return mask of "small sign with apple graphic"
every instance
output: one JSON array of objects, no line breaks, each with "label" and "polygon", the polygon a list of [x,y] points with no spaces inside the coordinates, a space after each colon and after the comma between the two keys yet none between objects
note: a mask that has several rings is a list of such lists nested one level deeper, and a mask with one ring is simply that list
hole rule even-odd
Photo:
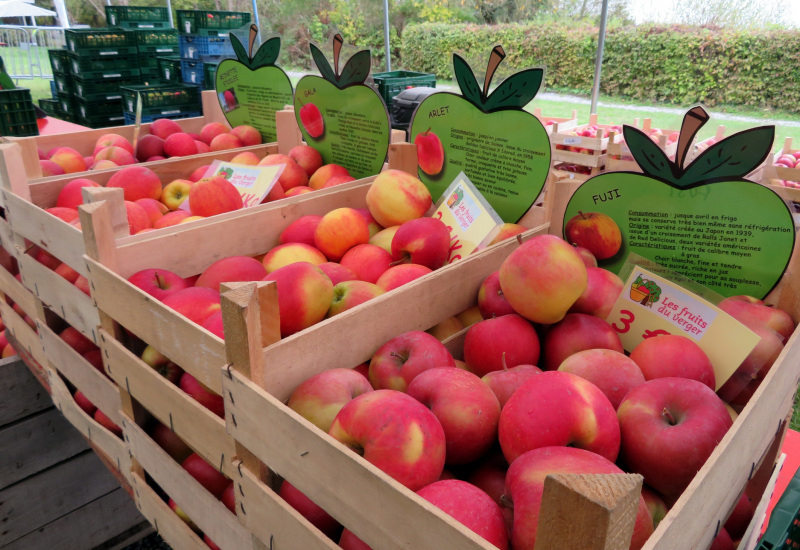
[{"label": "small sign with apple graphic", "polygon": [[775,287],[786,269],[794,247],[795,228],[791,212],[783,200],[769,188],[744,178],[769,156],[774,134],[773,126],[755,128],[735,134],[711,146],[690,163],[685,163],[692,139],[709,117],[702,107],[694,107],[685,115],[678,142],[677,159],[673,161],[641,131],[628,125],[623,128],[625,140],[643,173],[623,172],[606,173],[590,178],[577,189],[567,205],[562,227],[566,241],[591,250],[600,266],[618,274],[631,252],[664,266],[724,296],[746,295],[763,298]]},{"label": "small sign with apple graphic", "polygon": [[505,223],[518,221],[532,205],[541,192],[549,171],[551,156],[550,140],[545,129],[538,118],[522,109],[536,96],[544,77],[544,68],[533,68],[511,75],[490,93],[490,84],[497,68],[506,56],[503,47],[498,45],[492,50],[482,90],[472,70],[464,59],[457,54],[453,54],[454,72],[462,95],[447,92],[435,93],[423,100],[414,113],[410,128],[410,140],[416,144],[418,156],[418,176],[426,185],[436,201],[461,171],[465,173]]},{"label": "small sign with apple graphic", "polygon": [[222,112],[232,128],[241,125],[250,125],[260,131],[264,144],[277,141],[276,120],[276,112],[292,102],[293,94],[291,82],[287,74],[275,64],[280,51],[280,37],[274,37],[261,44],[254,53],[255,42],[258,34],[258,26],[250,25],[248,51],[234,33],[230,33],[231,42],[237,59],[224,59],[218,66],[215,79],[215,87]]},{"label": "small sign with apple graphic", "polygon": [[370,73],[371,59],[369,50],[361,50],[349,58],[340,72],[339,65],[343,41],[338,33],[333,40],[333,67],[319,48],[315,44],[310,45],[312,56],[322,76],[306,75],[298,82],[294,98],[295,116],[305,141],[321,153],[324,164],[337,164],[343,166],[357,179],[377,174],[381,171],[388,151],[390,136],[390,124],[385,104],[378,93],[364,83]]}]

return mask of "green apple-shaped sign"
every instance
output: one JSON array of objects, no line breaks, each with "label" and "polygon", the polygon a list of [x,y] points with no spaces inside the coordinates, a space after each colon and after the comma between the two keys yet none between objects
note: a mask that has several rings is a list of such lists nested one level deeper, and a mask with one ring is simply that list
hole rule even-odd
[{"label": "green apple-shaped sign", "polygon": [[453,57],[454,70],[462,95],[447,93],[432,94],[422,101],[415,112],[410,126],[410,139],[417,145],[418,161],[418,174],[436,201],[462,170],[505,222],[516,222],[524,215],[541,192],[547,177],[551,160],[551,146],[546,130],[537,118],[522,109],[536,96],[544,77],[544,69],[538,68],[528,69],[508,77],[489,94],[489,88],[493,75],[505,56],[502,46],[497,46],[492,50],[482,91],[468,63],[455,53]]},{"label": "green apple-shaped sign", "polygon": [[589,179],[577,189],[568,203],[563,222],[564,235],[569,242],[589,248],[599,260],[599,265],[618,274],[629,253],[635,253],[684,275],[724,296],[747,295],[762,298],[778,283],[791,257],[795,239],[795,230],[791,212],[782,199],[768,187],[746,180],[745,176],[762,163],[771,150],[775,127],[760,127],[735,134],[711,146],[689,165],[684,165],[691,140],[709,117],[701,107],[694,107],[684,118],[674,162],[640,130],[626,125],[623,129],[625,140],[643,173],[621,172],[602,174]]},{"label": "green apple-shaped sign", "polygon": [[253,48],[259,29],[254,25],[250,25],[249,46],[248,52],[234,33],[230,33],[231,40],[237,59],[225,59],[219,65],[216,72],[215,87],[222,112],[231,126],[250,125],[257,129],[261,134],[263,142],[268,143],[277,141],[276,120],[276,112],[292,102],[293,94],[291,82],[287,74],[280,68],[275,65],[280,49],[280,37],[273,37],[262,44],[254,55]]},{"label": "green apple-shaped sign", "polygon": [[338,33],[333,40],[334,68],[315,44],[310,46],[313,59],[322,76],[306,75],[298,82],[294,99],[295,115],[305,141],[321,153],[324,163],[338,164],[347,168],[351,176],[360,178],[380,173],[387,154],[390,137],[390,124],[385,104],[376,91],[364,84],[370,70],[370,50],[362,50],[351,57],[339,73],[339,57],[344,40]]}]

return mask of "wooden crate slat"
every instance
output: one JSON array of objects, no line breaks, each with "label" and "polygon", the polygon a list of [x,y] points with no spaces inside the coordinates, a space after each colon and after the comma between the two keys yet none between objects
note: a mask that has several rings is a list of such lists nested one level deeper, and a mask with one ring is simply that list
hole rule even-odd
[{"label": "wooden crate slat", "polygon": [[0,301],[0,312],[6,324],[6,329],[13,337],[39,366],[43,366],[47,360],[39,337],[8,304]]},{"label": "wooden crate slat", "polygon": [[[57,409],[52,408],[30,416],[12,425],[0,428],[0,440],[3,444],[0,448],[0,490],[26,478],[57,463],[76,455],[88,449],[88,445],[73,429]],[[9,394],[1,394],[4,400],[8,400]]]},{"label": "wooden crate slat", "polygon": [[7,295],[14,302],[18,304],[24,311],[30,315],[34,315],[37,310],[34,295],[18,280],[8,271],[0,267],[0,291]]},{"label": "wooden crate slat", "polygon": [[183,550],[208,550],[208,547],[192,529],[171,510],[146,483],[138,474],[134,473],[132,477],[134,484],[134,492],[136,496],[136,503],[140,512],[156,530],[163,539],[173,548]]},{"label": "wooden crate slat", "polygon": [[100,323],[99,312],[93,304],[92,299],[74,285],[30,256],[21,257],[20,268],[24,284],[47,306],[60,317],[96,344],[97,340],[96,328]]},{"label": "wooden crate slat", "polygon": [[48,327],[39,322],[39,332],[50,367],[62,374],[89,399],[92,403],[106,414],[117,426],[122,421],[119,411],[121,405],[119,392],[117,386],[102,373],[101,373]]},{"label": "wooden crate slat", "polygon": [[440,550],[491,549],[492,545],[413,493],[300,416],[238,372],[232,371],[231,378],[225,377],[226,420],[234,438],[280,475],[288,480],[344,525],[349,527],[365,542],[373,547],[382,549],[433,548]]},{"label": "wooden crate slat", "polygon": [[78,548],[106,548],[108,540],[114,540],[122,533],[130,534],[126,539],[132,543],[131,536],[137,540],[153,530],[138,511],[134,502],[123,489],[118,488],[20,538],[4,547],[4,550],[28,550],[35,549],[60,550],[74,550]]},{"label": "wooden crate slat", "polygon": [[227,434],[224,420],[209,411],[130,352],[108,334],[101,333],[104,353],[109,371],[118,383],[163,424],[169,427],[194,450],[210,463],[218,467],[227,476],[232,478],[234,474],[231,461],[235,454],[235,446],[232,437]]},{"label": "wooden crate slat", "polygon": [[132,455],[143,468],[168,495],[177,503],[202,531],[208,535],[220,548],[233,550],[252,547],[251,537],[235,516],[218,500],[205,489],[165,452],[153,442],[145,432],[126,416],[123,420],[123,430]]},{"label": "wooden crate slat", "polygon": [[[17,484],[0,491],[0,521],[4,527],[0,534],[0,547],[32,532],[43,524],[56,519],[118,488],[116,480],[109,474],[96,455],[89,450],[81,455],[54,468],[46,470],[23,484]],[[38,503],[35,507],[30,505],[31,501]],[[54,491],[53,487],[58,487],[59,491]]]},{"label": "wooden crate slat", "polygon": [[25,396],[25,399],[10,399],[6,397],[0,397],[0,427],[20,419],[53,406],[50,397],[22,361],[17,356],[0,360],[0,396]]},{"label": "wooden crate slat", "polygon": [[9,223],[5,218],[0,218],[0,246],[8,252],[12,257],[17,258],[19,257],[19,250],[16,248],[14,240],[13,232]]}]

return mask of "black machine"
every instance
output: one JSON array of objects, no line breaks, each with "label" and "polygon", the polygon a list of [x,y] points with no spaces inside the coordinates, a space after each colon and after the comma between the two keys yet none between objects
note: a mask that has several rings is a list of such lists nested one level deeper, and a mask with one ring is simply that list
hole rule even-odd
[{"label": "black machine", "polygon": [[408,138],[408,129],[410,125],[413,113],[422,101],[430,95],[442,91],[429,87],[412,87],[402,91],[392,99],[391,113],[390,114],[392,128],[396,129],[405,130]]}]

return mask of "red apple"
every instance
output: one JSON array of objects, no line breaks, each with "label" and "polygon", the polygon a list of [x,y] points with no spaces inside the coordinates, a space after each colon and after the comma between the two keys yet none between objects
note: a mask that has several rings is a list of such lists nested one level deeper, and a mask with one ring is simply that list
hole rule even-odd
[{"label": "red apple", "polygon": [[323,271],[331,280],[334,286],[345,281],[357,280],[355,273],[351,270],[335,262],[325,262],[316,266]]},{"label": "red apple", "polygon": [[369,369],[369,379],[373,387],[377,389],[391,389],[404,392],[413,379],[422,372],[429,369],[439,367],[456,367],[453,357],[444,345],[432,335],[421,331],[410,331],[394,337],[378,349],[372,357]]},{"label": "red apple", "polygon": [[94,416],[98,408],[79,390],[73,396],[75,402],[81,410],[91,417],[95,417]]},{"label": "red apple", "polygon": [[392,266],[392,255],[380,247],[370,244],[359,244],[347,251],[340,260],[340,264],[353,272],[359,280],[371,283],[376,283],[380,276]]},{"label": "red apple", "polygon": [[732,420],[722,400],[706,384],[685,378],[656,378],[631,390],[619,406],[618,415],[622,439],[621,455],[630,470],[643,475],[646,483],[667,498],[676,498],[688,485],[732,424]]},{"label": "red apple", "polygon": [[639,366],[623,353],[605,349],[588,349],[573,354],[566,358],[558,368],[559,371],[572,373],[591,382],[603,392],[616,409],[627,393],[633,388],[644,383],[645,379]]},{"label": "red apple", "polygon": [[679,377],[693,379],[703,383],[713,390],[716,389],[714,369],[708,357],[699,345],[689,338],[681,335],[671,335],[667,334],[644,339],[632,350],[630,357],[640,368],[646,380],[667,377]]},{"label": "red apple", "polygon": [[203,459],[200,455],[193,453],[180,464],[191,476],[215,497],[219,499],[231,481],[217,470],[216,468]]},{"label": "red apple", "polygon": [[415,491],[437,480],[443,470],[445,458],[445,436],[441,425],[431,411],[407,394],[391,390],[377,390],[363,394],[349,402],[340,410],[329,431],[330,435],[363,456],[368,461],[411,490]]},{"label": "red apple", "polygon": [[464,359],[471,371],[479,376],[483,376],[489,372],[503,370],[504,366],[513,367],[523,364],[535,365],[539,359],[540,348],[538,336],[534,328],[529,322],[518,315],[514,314],[481,321],[471,326],[467,332],[464,342]]},{"label": "red apple", "polygon": [[128,166],[114,173],[106,184],[107,189],[117,187],[124,189],[124,200],[132,202],[144,198],[150,198],[158,200],[161,196],[162,190],[162,184],[157,174],[148,168],[141,166]]},{"label": "red apple", "polygon": [[352,369],[334,368],[315,375],[301,383],[291,394],[287,406],[326,432],[330,429],[334,419],[344,405],[361,394],[374,391],[366,377]]},{"label": "red apple", "polygon": [[66,328],[59,333],[60,338],[78,353],[82,355],[90,351],[98,349],[96,345],[72,326]]},{"label": "red apple", "polygon": [[484,375],[482,379],[492,390],[503,408],[515,391],[530,378],[542,372],[539,368],[533,365],[522,364],[511,368],[490,372]]},{"label": "red apple", "polygon": [[206,287],[215,290],[219,292],[222,283],[233,282],[242,282],[259,281],[263,279],[267,273],[263,265],[259,261],[247,256],[231,256],[217,261],[206,268],[197,280],[195,284],[196,287]]},{"label": "red apple", "polygon": [[739,295],[726,298],[719,303],[718,307],[738,320],[743,321],[746,319],[760,322],[787,339],[791,336],[794,330],[795,326],[793,319],[787,312],[772,306],[766,304],[761,300],[748,296]]},{"label": "red apple", "polygon": [[173,293],[188,287],[184,279],[171,271],[158,269],[146,269],[133,274],[128,278],[128,282],[157,299],[161,300]]},{"label": "red apple", "polygon": [[136,203],[126,200],[124,203],[126,211],[129,229],[129,233],[133,235],[152,227],[152,225],[149,214],[143,207]]},{"label": "red apple", "polygon": [[440,268],[448,262],[450,254],[450,233],[445,224],[439,219],[427,217],[423,217],[403,222],[395,233],[392,243],[392,257],[394,261],[406,261],[414,264],[423,265],[433,270]]},{"label": "red apple", "polygon": [[201,325],[211,314],[220,309],[220,295],[218,291],[209,288],[201,287],[189,287],[177,291],[163,298],[162,301],[164,305],[170,307],[196,324]]},{"label": "red apple", "polygon": [[311,246],[315,246],[314,241],[314,233],[323,216],[311,215],[305,215],[297,219],[291,223],[280,233],[279,240],[279,244],[296,243],[303,243]]},{"label": "red apple", "polygon": [[733,510],[726,521],[724,527],[733,539],[738,540],[742,538],[750,523],[754,515],[755,511],[752,500],[745,491],[741,496]]},{"label": "red apple", "polygon": [[325,317],[333,297],[333,284],[323,271],[309,262],[297,262],[278,269],[266,276],[263,280],[268,281],[275,281],[277,285],[281,332],[283,338],[306,328],[320,321]]},{"label": "red apple", "polygon": [[157,222],[163,215],[169,212],[169,208],[163,202],[149,198],[136,200],[135,203],[136,204],[144,209],[147,213],[151,226]]},{"label": "red apple", "polygon": [[122,437],[123,432],[121,427],[114,423],[104,412],[99,409],[97,409],[94,414],[94,420],[103,427],[118,437]]},{"label": "red apple", "polygon": [[318,169],[323,165],[323,160],[321,154],[315,149],[308,145],[302,144],[294,147],[289,151],[288,156],[294,160],[305,170],[308,177],[310,178],[314,173]]},{"label": "red apple", "polygon": [[210,144],[214,137],[221,134],[228,133],[230,129],[225,125],[218,122],[212,122],[204,125],[201,129],[199,136],[201,141],[207,144]]},{"label": "red apple", "polygon": [[389,268],[379,277],[375,284],[387,292],[419,278],[432,272],[430,268],[416,264],[401,264]]},{"label": "red apple", "polygon": [[566,358],[575,353],[589,349],[608,349],[624,354],[624,350],[619,336],[609,324],[604,320],[594,316],[581,313],[569,313],[560,321],[549,328],[543,342],[544,358],[544,370],[556,370]]},{"label": "red apple", "polygon": [[431,410],[443,426],[446,442],[446,464],[464,464],[474,461],[485,454],[497,439],[497,430],[501,408],[497,398],[489,387],[476,375],[460,369],[449,367],[428,369],[416,376],[408,386],[406,392]]},{"label": "red apple", "polygon": [[79,205],[83,204],[82,189],[85,187],[101,187],[97,182],[84,178],[80,178],[69,181],[59,192],[55,207],[61,207],[73,209],[77,209]]},{"label": "red apple", "polygon": [[295,187],[308,185],[308,176],[304,168],[300,166],[288,155],[274,153],[266,156],[258,163],[258,166],[281,165],[285,166],[279,177],[278,183],[285,192]]},{"label": "red apple", "polygon": [[495,271],[484,280],[479,288],[478,297],[478,307],[483,319],[488,319],[516,313],[505,297],[500,286],[499,275],[499,271]]},{"label": "red apple", "polygon": [[596,267],[587,267],[587,286],[585,290],[569,310],[570,313],[583,313],[596,316],[602,319],[607,318],[622,291],[624,284],[620,277],[608,270]]},{"label": "red apple", "polygon": [[339,536],[342,526],[328,513],[295,487],[285,480],[284,480],[278,492],[279,496],[284,499],[287,503],[324,534],[328,537],[334,539]]},{"label": "red apple", "polygon": [[592,252],[585,248],[580,246],[574,245],[576,251],[580,256],[587,268],[587,269],[591,267],[596,268],[598,267],[597,259],[595,257]]},{"label": "red apple", "polygon": [[179,381],[179,387],[196,401],[213,413],[224,419],[224,403],[223,398],[212,391],[189,373],[184,372]]},{"label": "red apple", "polygon": [[224,340],[224,327],[222,314],[221,310],[213,313],[203,322],[201,326],[213,334]]},{"label": "red apple", "polygon": [[414,140],[416,147],[419,167],[426,175],[435,176],[441,172],[444,164],[445,155],[443,146],[439,137],[429,129],[417,135]]},{"label": "red apple", "polygon": [[620,429],[615,409],[601,390],[586,380],[570,373],[547,371],[530,378],[512,395],[501,412],[498,437],[505,457],[510,464],[524,453],[533,449],[557,445],[577,447],[594,452],[612,461],[616,460],[620,446]]},{"label": "red apple", "polygon": [[711,546],[708,550],[736,550],[736,545],[727,530],[723,526],[713,541]]},{"label": "red apple", "polygon": [[141,354],[141,359],[158,373],[169,381],[174,384],[178,384],[183,374],[183,369],[176,364],[172,362],[166,357],[151,346],[148,345]]},{"label": "red apple", "polygon": [[173,120],[164,118],[162,119],[157,119],[151,123],[149,130],[151,135],[155,135],[163,139],[165,139],[172,134],[183,131],[180,125]]},{"label": "red apple", "polygon": [[621,249],[622,239],[620,229],[612,218],[602,213],[580,212],[565,223],[565,232],[566,238],[570,243],[588,249],[598,261],[613,257]]},{"label": "red apple", "polygon": [[241,195],[231,182],[221,177],[215,176],[210,178],[198,180],[192,187],[189,196],[189,207],[193,215],[207,217],[244,208]]},{"label": "red apple", "polygon": [[163,156],[164,150],[164,139],[152,134],[148,134],[141,137],[137,144],[136,157],[138,161],[143,162],[152,157],[157,156]]},{"label": "red apple", "polygon": [[150,435],[154,442],[160,446],[170,457],[178,463],[183,462],[187,457],[193,453],[192,449],[182,440],[168,427],[160,422],[156,422],[150,431]]}]

